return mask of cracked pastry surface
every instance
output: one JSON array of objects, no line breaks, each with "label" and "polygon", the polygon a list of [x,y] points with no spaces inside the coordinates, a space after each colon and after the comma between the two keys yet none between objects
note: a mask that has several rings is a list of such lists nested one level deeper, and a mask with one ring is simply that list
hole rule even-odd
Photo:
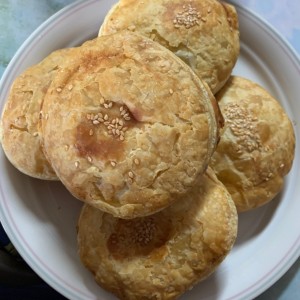
[{"label": "cracked pastry surface", "polygon": [[182,194],[188,191],[198,176],[204,172],[218,140],[218,125],[215,113],[215,100],[208,87],[179,59],[172,53],[157,43],[140,35],[129,32],[120,32],[113,35],[100,37],[83,45],[76,53],[76,60],[64,66],[51,84],[44,102],[43,111],[47,118],[42,119],[45,152],[60,179],[73,195],[79,199],[118,217],[129,218],[151,214],[169,205]]},{"label": "cracked pastry surface", "polygon": [[195,185],[191,191],[184,196],[184,201],[177,201],[169,207],[157,213],[150,216],[128,220],[116,218],[89,205],[83,205],[78,224],[78,241],[79,253],[81,261],[94,275],[96,282],[105,289],[115,294],[121,299],[139,300],[144,299],[177,299],[180,295],[213,272],[220,264],[231,250],[237,235],[237,212],[231,196],[209,168],[199,183]]},{"label": "cracked pastry surface", "polygon": [[293,162],[295,149],[295,138],[293,126],[288,116],[277,100],[272,97],[265,89],[250,80],[235,76],[232,76],[221,91],[216,95],[220,108],[225,120],[225,125],[221,132],[220,142],[213,156],[210,164],[217,176],[227,188],[231,194],[239,211],[246,211],[262,205],[270,201],[281,191],[284,181],[284,177],[290,170]]},{"label": "cracked pastry surface", "polygon": [[7,157],[16,168],[27,175],[41,179],[57,180],[57,176],[44,155],[41,145],[41,135],[39,126],[39,122],[41,115],[41,108],[47,89],[56,73],[59,65],[63,63],[65,56],[73,49],[62,49],[54,52],[39,63],[27,69],[20,75],[15,80],[11,88],[7,101],[3,110],[1,122],[1,143],[4,151]]},{"label": "cracked pastry surface", "polygon": [[121,0],[114,5],[108,13],[99,31],[99,35],[106,35],[125,29],[141,33],[159,43],[169,49],[191,67],[195,73],[209,85],[214,94],[223,86],[230,75],[239,55],[239,33],[237,12],[233,6],[222,1],[212,0],[156,0],[150,1],[128,0]]}]

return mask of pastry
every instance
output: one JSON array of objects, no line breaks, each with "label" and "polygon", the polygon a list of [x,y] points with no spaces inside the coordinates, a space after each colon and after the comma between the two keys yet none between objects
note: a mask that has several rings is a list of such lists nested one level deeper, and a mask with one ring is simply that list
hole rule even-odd
[{"label": "pastry", "polygon": [[214,154],[210,163],[220,181],[225,185],[231,194],[239,212],[249,210],[260,206],[272,200],[282,189],[285,175],[290,171],[294,157],[295,147],[295,137],[292,123],[280,103],[263,88],[250,80],[244,78],[233,76],[216,96],[226,123],[222,130],[220,142]]},{"label": "pastry", "polygon": [[151,1],[129,0],[121,0],[114,5],[108,13],[99,31],[99,35],[105,35],[126,29],[140,33],[154,40],[169,49],[190,66],[196,74],[208,84],[214,94],[223,86],[230,75],[239,55],[239,38],[238,17],[235,8],[231,5],[222,1],[212,0],[155,0]]},{"label": "pastry", "polygon": [[42,116],[41,107],[46,92],[49,85],[56,73],[58,68],[65,59],[65,55],[71,51],[73,51],[69,49],[55,51],[39,63],[29,68],[16,78],[11,88],[7,101],[3,110],[1,122],[1,132],[0,137],[3,149],[7,157],[16,168],[27,175],[41,179],[57,180],[57,177],[49,162],[48,162],[43,153],[40,141],[41,139],[39,127],[39,120]]},{"label": "pastry", "polygon": [[111,35],[99,37],[92,42],[85,43],[77,52],[73,62],[64,66],[54,79],[45,98],[43,110],[46,117],[42,119],[42,123],[45,153],[61,181],[74,196],[98,208],[122,218],[129,218],[148,215],[165,208],[181,195],[187,192],[194,183],[197,177],[205,171],[218,140],[218,119],[215,114],[216,102],[208,87],[179,59],[172,53],[157,43],[138,34],[124,31]]},{"label": "pastry", "polygon": [[200,182],[184,197],[184,201],[177,201],[169,207],[157,213],[150,216],[128,220],[116,218],[89,205],[83,205],[78,224],[78,243],[80,259],[87,269],[93,273],[96,281],[100,286],[116,295],[121,299],[139,300],[156,299],[177,299],[180,295],[213,272],[221,263],[231,250],[237,234],[237,214],[235,206],[230,195],[224,186],[217,179],[213,172],[209,169]]}]

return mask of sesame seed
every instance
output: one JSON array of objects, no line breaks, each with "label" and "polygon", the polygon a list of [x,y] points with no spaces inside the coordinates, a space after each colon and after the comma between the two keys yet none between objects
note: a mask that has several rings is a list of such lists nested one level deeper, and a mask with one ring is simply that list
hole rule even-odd
[{"label": "sesame seed", "polygon": [[104,119],[106,122],[109,118],[107,114],[104,115]]},{"label": "sesame seed", "polygon": [[70,91],[73,89],[73,85],[69,85],[68,88],[69,92]]},{"label": "sesame seed", "polygon": [[173,23],[175,28],[180,28],[178,27],[183,26],[187,29],[199,24],[198,22],[197,24],[198,19],[200,19],[200,13],[194,8],[193,8],[191,4],[188,4],[188,6],[184,5],[182,6],[183,10],[183,11],[178,12],[173,20]]},{"label": "sesame seed", "polygon": [[129,171],[128,174],[129,178],[133,179],[134,177],[134,175],[132,171]]},{"label": "sesame seed", "polygon": [[75,163],[75,167],[78,168],[80,163],[78,162],[80,161],[76,161]]},{"label": "sesame seed", "polygon": [[[249,152],[262,148],[261,142],[256,123],[250,112],[244,108],[240,107],[238,104],[230,103],[224,109],[224,113],[225,121],[228,126],[233,134],[237,139],[237,143],[242,147]],[[265,150],[268,151],[266,148],[265,146]]]},{"label": "sesame seed", "polygon": [[38,132],[34,132],[33,135],[34,137],[38,136]]},{"label": "sesame seed", "polygon": [[173,93],[173,90],[171,89],[170,88],[169,92],[172,96]]},{"label": "sesame seed", "polygon": [[91,137],[93,135],[93,131],[94,130],[90,129],[89,134]]},{"label": "sesame seed", "polygon": [[141,164],[140,163],[139,159],[135,158],[134,161],[135,164],[137,165]]},{"label": "sesame seed", "polygon": [[283,168],[284,166],[284,164],[282,164],[281,163],[280,168]]},{"label": "sesame seed", "polygon": [[122,112],[124,109],[122,105],[120,108],[120,112]]},{"label": "sesame seed", "polygon": [[122,141],[124,141],[124,139],[125,139],[123,135],[120,135],[119,139]]},{"label": "sesame seed", "polygon": [[97,120],[93,120],[92,123],[95,125],[97,125],[101,123]]},{"label": "sesame seed", "polygon": [[127,116],[123,118],[128,121],[132,119],[128,116]]},{"label": "sesame seed", "polygon": [[101,105],[105,103],[105,99],[104,98],[100,98],[100,103]]},{"label": "sesame seed", "polygon": [[62,91],[62,88],[59,87],[55,90],[59,93]]},{"label": "sesame seed", "polygon": [[87,158],[89,162],[92,162],[92,159],[89,155]]},{"label": "sesame seed", "polygon": [[115,161],[111,161],[111,164],[114,168],[116,166],[116,162]]},{"label": "sesame seed", "polygon": [[132,25],[128,27],[128,30],[132,31],[136,28],[135,25]]}]

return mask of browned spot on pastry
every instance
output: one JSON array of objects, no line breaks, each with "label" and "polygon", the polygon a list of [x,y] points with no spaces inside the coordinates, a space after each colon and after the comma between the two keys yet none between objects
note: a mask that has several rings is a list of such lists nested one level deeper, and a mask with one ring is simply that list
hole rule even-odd
[{"label": "browned spot on pastry", "polygon": [[96,157],[100,159],[118,159],[123,151],[123,146],[121,141],[114,138],[110,136],[101,135],[101,138],[96,135],[97,134],[90,135],[91,130],[93,130],[93,125],[86,122],[82,122],[77,126],[75,146],[79,153],[80,157]]},{"label": "browned spot on pastry", "polygon": [[120,219],[116,222],[114,231],[107,240],[107,247],[115,259],[121,260],[131,256],[142,255],[147,255],[151,253],[156,249],[158,257],[162,257],[164,252],[159,250],[169,239],[171,227],[171,221],[166,218],[162,218],[159,213],[158,215],[141,218],[138,218],[130,220]]}]

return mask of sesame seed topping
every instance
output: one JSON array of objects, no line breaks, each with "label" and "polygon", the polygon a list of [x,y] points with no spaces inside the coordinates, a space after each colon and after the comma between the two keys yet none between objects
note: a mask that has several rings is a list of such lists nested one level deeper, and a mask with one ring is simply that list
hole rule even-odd
[{"label": "sesame seed topping", "polygon": [[89,135],[92,136],[93,134],[94,133],[92,129],[89,130]]},{"label": "sesame seed topping", "polygon": [[114,167],[115,167],[117,163],[115,161],[111,161],[111,166]]},{"label": "sesame seed topping", "polygon": [[239,151],[240,151],[242,147],[249,152],[253,152],[254,150],[258,150],[262,148],[262,146],[255,119],[247,109],[241,107],[237,104],[233,103],[229,103],[224,109],[224,113],[225,121],[228,126],[233,134],[237,137],[237,142],[240,146]]},{"label": "sesame seed topping", "polygon": [[109,118],[107,114],[104,115],[104,119],[106,122]]},{"label": "sesame seed topping", "polygon": [[129,171],[128,174],[129,178],[133,179],[134,177],[134,175],[132,171]]},{"label": "sesame seed topping", "polygon": [[75,167],[78,168],[80,163],[78,162],[80,161],[76,161],[75,163]]},{"label": "sesame seed topping", "polygon": [[101,123],[97,120],[93,120],[92,123],[95,125],[97,125]]},{"label": "sesame seed topping", "polygon": [[38,136],[38,132],[34,132],[33,135],[34,137]]},{"label": "sesame seed topping", "polygon": [[69,85],[68,88],[69,92],[70,91],[73,89],[73,85]]},{"label": "sesame seed topping", "polygon": [[169,92],[171,95],[175,92],[171,89],[170,88]]},{"label": "sesame seed topping", "polygon": [[193,8],[191,4],[186,5],[182,5],[183,11],[178,12],[173,20],[173,23],[175,28],[180,28],[178,27],[183,26],[188,29],[194,26],[199,24],[198,21],[200,18],[200,13],[194,8]]},{"label": "sesame seed topping", "polygon": [[100,104],[103,105],[105,103],[105,99],[104,98],[100,98]]},{"label": "sesame seed topping", "polygon": [[89,155],[87,158],[89,162],[92,162],[92,159]]},{"label": "sesame seed topping", "polygon": [[280,168],[283,168],[284,166],[284,164],[282,164],[281,163]]},{"label": "sesame seed topping", "polygon": [[141,164],[140,163],[139,159],[135,158],[134,161],[135,164],[137,165]]},{"label": "sesame seed topping", "polygon": [[59,93],[62,91],[62,88],[59,87],[55,90]]}]

